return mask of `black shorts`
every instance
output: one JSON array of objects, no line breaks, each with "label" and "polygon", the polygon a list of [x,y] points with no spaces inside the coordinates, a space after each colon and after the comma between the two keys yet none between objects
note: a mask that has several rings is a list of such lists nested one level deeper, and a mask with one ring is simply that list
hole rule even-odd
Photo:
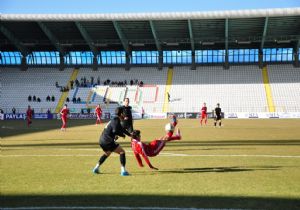
[{"label": "black shorts", "polygon": [[99,143],[100,147],[104,150],[102,151],[108,151],[113,152],[119,145],[118,143],[114,142],[105,143],[100,141],[100,145]]},{"label": "black shorts", "polygon": [[215,120],[217,121],[222,119],[221,115],[217,115],[216,117],[215,115]]}]

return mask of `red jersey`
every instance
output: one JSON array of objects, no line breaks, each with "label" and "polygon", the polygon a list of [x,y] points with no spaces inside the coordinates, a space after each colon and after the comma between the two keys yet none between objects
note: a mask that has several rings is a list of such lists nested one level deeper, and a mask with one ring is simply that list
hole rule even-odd
[{"label": "red jersey", "polygon": [[102,113],[102,109],[100,107],[96,107],[95,111],[97,115],[101,115]]},{"label": "red jersey", "polygon": [[148,144],[143,143],[138,140],[134,139],[132,139],[131,142],[131,146],[135,156],[140,166],[143,166],[142,161],[140,155],[142,155],[144,159],[151,169],[153,167],[150,162],[148,158],[148,156],[151,157],[158,155],[160,151],[164,148],[165,144],[165,142],[161,140],[155,140],[151,142]]},{"label": "red jersey", "polygon": [[31,109],[27,109],[27,113],[26,111],[27,118],[32,118],[32,110]]},{"label": "red jersey", "polygon": [[61,113],[62,117],[67,117],[67,115],[69,112],[70,111],[66,108],[63,108],[60,113]]},{"label": "red jersey", "polygon": [[202,115],[206,115],[207,113],[207,107],[202,107],[201,111]]}]

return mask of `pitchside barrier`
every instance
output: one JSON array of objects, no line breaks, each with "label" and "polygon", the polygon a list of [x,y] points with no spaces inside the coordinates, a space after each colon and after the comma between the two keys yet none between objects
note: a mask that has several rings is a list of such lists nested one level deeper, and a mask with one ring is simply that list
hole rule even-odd
[{"label": "pitchside barrier", "polygon": [[[222,113],[222,118],[229,119],[287,119],[300,118],[300,112],[257,112],[259,113],[251,112],[230,112],[228,113]],[[166,113],[145,113],[143,119],[164,119],[168,118],[172,115],[176,115],[177,119],[197,119],[201,117],[201,113],[193,112],[170,112]],[[26,120],[26,113],[21,113],[15,114],[9,113],[7,114],[0,114],[0,120]],[[68,115],[68,119],[95,119],[94,113],[72,113]],[[62,119],[59,113],[54,115],[52,114],[36,113],[33,118],[36,119]],[[114,114],[109,112],[105,112],[100,119],[108,120],[113,118]],[[137,112],[132,112],[133,119],[142,119],[142,114]],[[208,113],[208,118],[214,118],[214,114],[211,112]]]},{"label": "pitchside barrier", "polygon": [[[26,118],[26,114],[24,113],[18,113],[14,114],[12,113],[8,113],[6,114],[1,114],[0,116],[0,120],[25,120]],[[50,114],[44,113],[36,113],[33,115],[33,119],[53,119],[53,114],[49,113]]]}]

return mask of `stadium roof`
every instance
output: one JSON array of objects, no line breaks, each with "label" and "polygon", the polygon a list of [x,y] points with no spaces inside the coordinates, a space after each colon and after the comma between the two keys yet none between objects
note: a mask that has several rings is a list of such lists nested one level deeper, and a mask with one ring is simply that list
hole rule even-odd
[{"label": "stadium roof", "polygon": [[300,8],[285,8],[281,9],[243,10],[208,12],[185,12],[163,13],[139,13],[117,14],[0,14],[0,51],[21,51],[23,55],[35,51],[58,51],[65,54],[69,51],[92,51],[95,53],[106,50],[124,50],[128,52],[132,50],[190,50],[213,49],[253,48],[282,47],[299,47],[300,43]]}]

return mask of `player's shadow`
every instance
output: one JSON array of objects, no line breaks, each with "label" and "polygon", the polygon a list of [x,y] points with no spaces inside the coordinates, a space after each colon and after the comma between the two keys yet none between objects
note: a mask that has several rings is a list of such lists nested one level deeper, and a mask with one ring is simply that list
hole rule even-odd
[{"label": "player's shadow", "polygon": [[247,167],[233,166],[231,167],[214,167],[196,168],[180,168],[176,169],[166,170],[156,171],[159,173],[226,173],[231,172],[229,173],[236,172],[247,172],[261,170],[278,170],[282,167],[280,166],[259,166]]}]

